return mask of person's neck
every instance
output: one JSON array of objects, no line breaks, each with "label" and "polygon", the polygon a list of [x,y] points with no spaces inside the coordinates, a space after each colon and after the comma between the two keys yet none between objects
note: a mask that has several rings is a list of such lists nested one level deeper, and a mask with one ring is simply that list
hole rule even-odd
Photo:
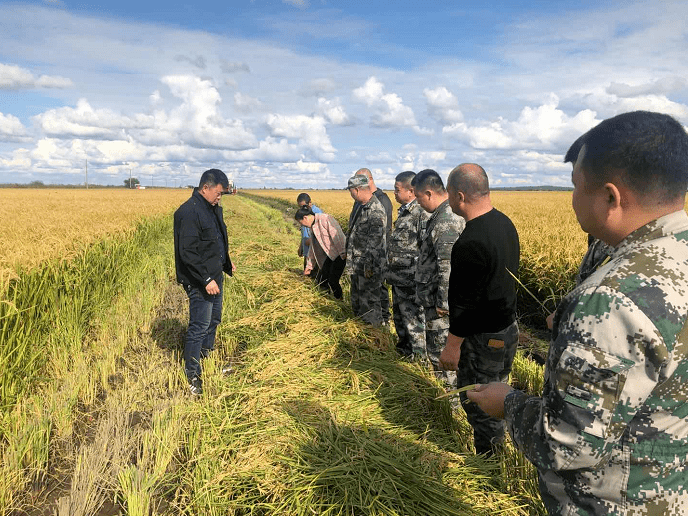
[{"label": "person's neck", "polygon": [[635,231],[655,220],[683,209],[683,202],[679,203],[668,204],[651,210],[646,210],[637,206],[632,210],[627,210],[624,217],[621,222],[609,230],[607,234],[599,239],[615,247],[621,243],[628,236]]},{"label": "person's neck", "polygon": [[468,203],[464,204],[464,212],[465,210],[464,218],[467,222],[474,219],[479,217],[487,213],[493,209],[493,207],[489,198],[482,198],[478,202]]}]

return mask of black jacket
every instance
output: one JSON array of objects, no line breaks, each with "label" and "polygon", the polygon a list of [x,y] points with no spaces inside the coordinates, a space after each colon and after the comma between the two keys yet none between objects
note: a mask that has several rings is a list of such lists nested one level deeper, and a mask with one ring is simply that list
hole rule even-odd
[{"label": "black jacket", "polygon": [[227,229],[223,219],[222,207],[218,205],[212,206],[195,188],[192,195],[174,214],[174,238],[176,277],[178,282],[185,286],[189,285],[199,288],[204,288],[213,280],[219,280],[223,271],[232,276],[232,265],[228,250]]}]

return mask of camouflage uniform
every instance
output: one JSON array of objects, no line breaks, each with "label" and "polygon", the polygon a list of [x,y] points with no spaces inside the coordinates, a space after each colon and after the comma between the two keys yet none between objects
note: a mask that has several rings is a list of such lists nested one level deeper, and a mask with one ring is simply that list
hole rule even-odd
[{"label": "camouflage uniform", "polygon": [[350,296],[354,314],[375,327],[381,325],[383,321],[380,292],[382,286],[386,252],[386,213],[384,207],[376,197],[372,196],[369,202],[361,206],[353,226],[349,231],[347,242],[346,269],[350,277]]},{"label": "camouflage uniform", "polygon": [[454,387],[456,380],[456,371],[447,372],[441,369],[439,363],[440,354],[446,343],[449,325],[449,316],[440,317],[437,313],[436,308],[448,310],[448,287],[451,264],[451,253],[453,245],[465,227],[465,220],[452,212],[448,200],[439,205],[421,228],[419,256],[415,275],[417,303],[425,309],[426,349],[430,361],[437,374],[450,387]]},{"label": "camouflage uniform", "polygon": [[545,375],[545,384],[542,397],[530,397],[520,391],[512,391],[505,400],[505,418],[514,443],[538,469],[542,498],[550,514],[581,515],[676,515],[688,513],[688,246],[688,215],[682,210],[657,219],[631,233],[614,249],[611,259],[565,297],[557,310]]},{"label": "camouflage uniform", "polygon": [[397,346],[398,351],[405,355],[415,354],[426,358],[425,341],[424,309],[416,303],[415,273],[419,248],[419,232],[422,224],[428,217],[427,212],[417,204],[417,200],[413,201],[399,208],[394,230],[391,235],[388,243],[386,280],[388,284],[392,286],[393,302],[393,313],[395,328],[399,339]]}]

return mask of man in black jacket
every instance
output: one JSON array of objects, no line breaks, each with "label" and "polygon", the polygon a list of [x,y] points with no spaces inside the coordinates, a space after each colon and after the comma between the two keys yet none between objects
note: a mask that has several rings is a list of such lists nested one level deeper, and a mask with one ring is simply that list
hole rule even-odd
[{"label": "man in black jacket", "polygon": [[175,261],[177,281],[183,286],[189,298],[189,323],[184,348],[185,372],[190,385],[191,392],[196,395],[202,394],[201,370],[201,358],[205,357],[213,350],[217,326],[221,322],[223,271],[231,276],[235,269],[229,256],[227,230],[223,219],[222,208],[218,203],[223,193],[228,193],[229,182],[227,176],[219,169],[210,169],[203,173],[199,183],[199,188],[195,188],[191,197],[174,213],[174,231]]}]

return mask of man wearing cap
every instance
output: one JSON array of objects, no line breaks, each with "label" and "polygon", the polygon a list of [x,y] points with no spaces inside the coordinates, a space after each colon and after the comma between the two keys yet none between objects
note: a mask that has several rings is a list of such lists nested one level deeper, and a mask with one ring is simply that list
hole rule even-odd
[{"label": "man wearing cap", "polygon": [[379,326],[384,322],[380,292],[382,285],[386,251],[387,234],[386,227],[386,210],[371,190],[368,177],[364,175],[355,175],[348,180],[347,187],[352,198],[360,204],[355,221],[350,227],[347,242],[346,270],[350,276],[350,296],[354,314],[374,326]]},{"label": "man wearing cap", "polygon": [[176,274],[177,280],[184,288],[189,299],[189,322],[184,347],[185,372],[188,380],[191,393],[195,395],[202,395],[201,368],[201,359],[205,357],[213,350],[217,326],[221,322],[223,273],[231,276],[235,270],[229,255],[227,229],[223,219],[222,207],[218,204],[223,193],[228,193],[229,182],[227,176],[219,169],[210,169],[203,173],[199,183],[199,187],[194,189],[192,196],[174,213],[174,238]]},{"label": "man wearing cap", "polygon": [[[388,243],[392,230],[392,213],[393,209],[392,204],[387,194],[376,186],[371,171],[366,168],[360,168],[354,175],[363,175],[367,177],[369,186],[372,193],[380,202],[384,208],[386,213],[386,235]],[[390,315],[389,291],[386,285],[382,282],[380,291],[381,305],[383,320],[384,325],[389,323]],[[349,220],[349,230],[354,226],[359,213],[360,203],[354,202]]]}]

